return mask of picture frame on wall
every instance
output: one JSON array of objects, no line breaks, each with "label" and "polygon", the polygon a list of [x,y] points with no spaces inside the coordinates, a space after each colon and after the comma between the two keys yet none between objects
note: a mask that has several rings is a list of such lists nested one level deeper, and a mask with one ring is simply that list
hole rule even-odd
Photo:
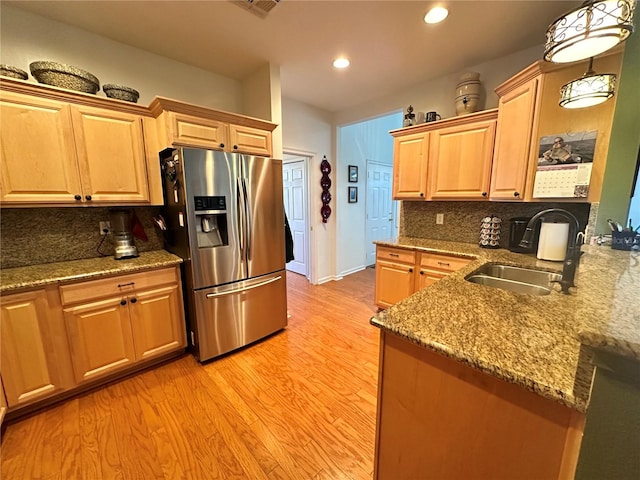
[{"label": "picture frame on wall", "polygon": [[357,203],[357,187],[348,187],[348,203]]},{"label": "picture frame on wall", "polygon": [[348,168],[348,182],[353,183],[359,182],[358,181],[358,167],[354,165],[349,165]]}]

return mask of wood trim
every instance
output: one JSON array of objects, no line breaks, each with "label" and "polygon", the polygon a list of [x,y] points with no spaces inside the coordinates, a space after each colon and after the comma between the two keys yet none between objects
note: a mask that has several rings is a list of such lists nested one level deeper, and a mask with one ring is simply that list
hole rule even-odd
[{"label": "wood trim", "polygon": [[564,480],[573,480],[575,476],[586,420],[586,415],[574,412],[571,417],[565,441],[564,452],[561,463],[558,478]]},{"label": "wood trim", "polygon": [[498,109],[496,108],[459,116],[432,122],[419,124],[414,126],[393,130],[389,132],[393,137],[397,137],[406,135],[426,132],[478,122],[484,121],[497,120],[498,113]]},{"label": "wood trim", "polygon": [[383,404],[382,405],[383,398],[382,393],[384,385],[383,380],[383,371],[385,347],[385,338],[386,338],[384,330],[380,330],[379,339],[379,351],[378,374],[377,404],[376,411],[376,431],[374,451],[374,466],[373,479],[378,480],[379,462],[380,457],[379,453],[380,443],[380,431],[381,419]]}]

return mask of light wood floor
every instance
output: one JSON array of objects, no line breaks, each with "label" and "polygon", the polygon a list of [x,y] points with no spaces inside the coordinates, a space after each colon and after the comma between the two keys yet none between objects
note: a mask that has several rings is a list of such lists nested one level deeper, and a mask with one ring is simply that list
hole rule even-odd
[{"label": "light wood floor", "polygon": [[368,479],[372,477],[374,444],[379,330],[369,324],[369,319],[376,310],[373,304],[374,269],[366,269],[337,282],[312,287],[302,276],[288,273],[289,325],[286,330],[258,344],[202,366],[190,355],[58,405],[34,416],[7,425],[2,441],[1,478],[5,480],[34,479],[203,479]]}]

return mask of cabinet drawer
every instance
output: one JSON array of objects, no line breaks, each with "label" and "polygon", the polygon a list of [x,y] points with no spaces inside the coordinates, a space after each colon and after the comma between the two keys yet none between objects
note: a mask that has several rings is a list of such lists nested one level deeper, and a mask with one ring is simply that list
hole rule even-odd
[{"label": "cabinet drawer", "polygon": [[60,294],[63,306],[64,305],[121,294],[125,295],[135,290],[178,282],[179,278],[175,267],[161,269],[95,280],[87,281],[66,285],[60,286]]},{"label": "cabinet drawer", "polygon": [[401,262],[406,263],[415,264],[416,260],[416,252],[411,250],[397,249],[385,247],[377,247],[376,256],[377,260],[390,260],[396,262]]},{"label": "cabinet drawer", "polygon": [[459,257],[445,255],[428,253],[422,253],[421,256],[420,263],[421,267],[429,268],[451,272],[455,271],[467,265],[472,260]]}]

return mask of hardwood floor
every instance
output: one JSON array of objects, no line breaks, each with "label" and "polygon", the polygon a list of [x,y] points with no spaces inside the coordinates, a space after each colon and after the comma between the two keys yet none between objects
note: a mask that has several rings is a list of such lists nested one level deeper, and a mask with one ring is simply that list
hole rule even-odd
[{"label": "hardwood floor", "polygon": [[285,330],[255,345],[204,365],[200,364],[190,355],[60,404],[33,416],[6,426],[1,447],[1,478],[6,480],[33,479],[208,479],[370,479],[373,472],[379,330],[369,324],[369,318],[377,311],[373,304],[374,269],[366,269],[339,281],[317,286],[309,285],[303,277],[288,272],[288,307],[291,317]]}]

